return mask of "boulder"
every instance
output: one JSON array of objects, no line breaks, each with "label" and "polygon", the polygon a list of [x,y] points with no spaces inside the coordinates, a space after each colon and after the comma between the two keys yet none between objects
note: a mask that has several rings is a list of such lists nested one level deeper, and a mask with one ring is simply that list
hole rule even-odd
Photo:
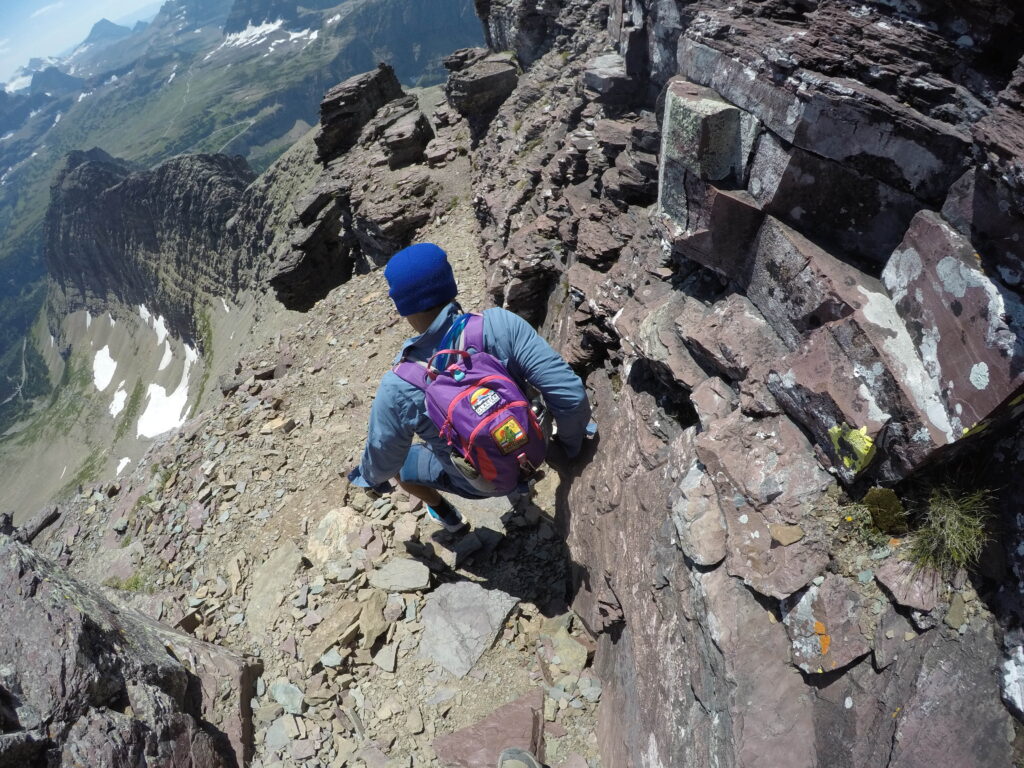
[{"label": "boulder", "polygon": [[783,602],[783,621],[792,644],[793,663],[806,673],[830,672],[844,667],[870,652],[871,647],[861,628],[863,600],[854,585],[836,574],[828,574],[820,585],[812,584],[802,595]]},{"label": "boulder", "polygon": [[324,654],[336,644],[346,645],[354,641],[363,605],[352,600],[343,600],[327,609],[325,618],[302,644],[302,657],[307,665],[312,665],[322,658]]},{"label": "boulder", "polygon": [[875,577],[879,583],[892,597],[895,602],[902,606],[927,613],[932,611],[938,603],[941,580],[940,573],[929,567],[916,568],[911,562],[891,558],[875,571]]},{"label": "boulder", "polygon": [[[777,84],[770,78],[754,78],[748,64],[703,42],[687,38],[680,42],[678,57],[681,75],[714,89],[726,99],[759,118],[776,135],[795,146],[877,178],[933,204],[942,200],[946,190],[964,170],[969,158],[970,137],[948,121],[932,119],[920,111],[909,109],[894,96],[866,83],[843,77],[823,77],[820,69],[813,77]],[[771,34],[771,24],[757,32]],[[799,93],[792,87],[800,82]]]},{"label": "boulder", "polygon": [[434,137],[434,132],[429,122],[423,113],[416,111],[407,114],[393,124],[384,131],[383,138],[388,154],[388,163],[390,168],[395,169],[424,160],[425,147]]},{"label": "boulder", "polygon": [[462,581],[452,584],[442,584],[428,596],[422,612],[423,629],[418,653],[457,677],[463,677],[469,672],[483,653],[493,644],[509,613],[519,600],[497,589],[487,589],[473,582]]},{"label": "boulder", "polygon": [[1010,185],[991,168],[972,168],[953,184],[942,207],[942,218],[965,238],[976,246],[985,272],[1019,295],[1024,288],[1024,212]]},{"label": "boulder", "polygon": [[672,516],[682,552],[699,566],[714,566],[721,562],[727,555],[726,523],[714,485],[699,463],[695,461],[670,495]]},{"label": "boulder", "polygon": [[373,587],[390,592],[409,592],[423,590],[429,586],[430,578],[429,568],[421,562],[407,558],[394,558],[368,574],[369,582]]},{"label": "boulder", "polygon": [[883,271],[882,280],[912,338],[918,354],[941,397],[953,436],[957,438],[984,423],[995,410],[1024,392],[1024,304],[1020,292],[1012,290],[996,276],[986,271],[974,246],[933,211],[923,211],[917,215]]},{"label": "boulder", "polygon": [[786,149],[771,133],[765,133],[758,143],[751,169],[748,189],[755,201],[765,212],[782,220],[830,250],[876,267],[883,265],[904,234],[912,218],[922,207],[921,202],[912,195],[853,168],[797,148]]},{"label": "boulder", "polygon": [[812,700],[806,695],[802,676],[789,662],[789,641],[783,628],[739,581],[727,575],[723,568],[698,576],[703,591],[713,608],[709,617],[710,638],[721,651],[724,676],[732,687],[730,698],[737,703],[737,713],[743,725],[727,748],[733,754],[736,765],[768,768],[781,765],[811,767],[819,764],[815,754],[815,721]]},{"label": "boulder", "polygon": [[329,90],[320,105],[320,129],[314,138],[320,161],[325,164],[342,154],[355,144],[361,130],[381,106],[404,95],[393,68],[381,63],[376,70],[354,76]]},{"label": "boulder", "polygon": [[233,652],[181,634],[124,606],[115,606],[96,589],[69,578],[48,561],[4,535],[0,539],[0,600],[3,614],[12,624],[5,643],[0,646],[0,683],[14,715],[14,723],[6,723],[3,729],[24,735],[0,740],[0,761],[17,754],[30,754],[42,742],[69,765],[170,764],[176,755],[190,754],[193,767],[247,765],[254,751],[250,704],[261,667]]},{"label": "boulder", "polygon": [[[820,467],[806,439],[795,425],[783,416],[756,420],[744,416],[737,410],[725,418],[713,422],[710,429],[695,438],[696,453],[714,483],[727,525],[726,567],[729,573],[738,576],[760,593],[782,599],[803,588],[825,568],[828,558],[822,531],[813,516],[813,506],[833,482]],[[770,524],[797,524],[804,528],[806,536],[789,546],[773,546]]]},{"label": "boulder", "polygon": [[[513,91],[518,83],[517,69],[512,56],[503,52],[474,58],[469,57],[456,69],[452,70],[445,87],[447,100],[456,111],[466,118],[488,120]],[[449,67],[447,59],[445,63]]]},{"label": "boulder", "polygon": [[673,201],[673,195],[683,194],[684,189],[672,190],[668,182],[671,178],[670,169],[666,166],[660,197],[662,217],[661,224],[675,252],[708,268],[739,285],[744,285],[749,281],[753,262],[753,249],[765,215],[756,200],[745,190],[723,190],[711,184],[700,185],[691,183],[686,193],[686,199]]},{"label": "boulder", "polygon": [[[725,101],[713,90],[676,77],[668,83],[664,92],[664,116],[662,128],[661,162],[666,178],[679,179],[680,175],[675,166],[698,179],[714,182],[742,182],[755,134],[755,121],[735,106]],[[678,190],[662,189],[663,209],[671,201],[677,199]],[[678,215],[678,211],[670,204],[667,209]]]},{"label": "boulder", "polygon": [[763,367],[766,361],[777,359],[786,353],[786,347],[780,338],[749,299],[739,294],[731,294],[724,299],[715,303],[703,317],[701,322],[690,327],[683,337],[695,357],[727,379],[734,381],[745,379],[752,368]]},{"label": "boulder", "polygon": [[446,765],[461,768],[491,768],[498,764],[499,755],[504,749],[512,747],[525,750],[535,755],[539,760],[544,760],[544,720],[543,709],[544,697],[539,689],[497,709],[481,721],[436,739],[432,745],[439,759]]},{"label": "boulder", "polygon": [[250,596],[245,612],[246,623],[254,634],[265,635],[271,630],[278,617],[279,608],[291,586],[292,582],[302,563],[302,556],[297,546],[291,541],[287,540],[276,550],[253,572]]},{"label": "boulder", "polygon": [[694,406],[701,424],[701,428],[706,431],[714,420],[726,417],[737,405],[738,400],[734,391],[725,381],[717,377],[710,377],[696,386],[690,396],[691,402]]},{"label": "boulder", "polygon": [[329,510],[321,519],[307,541],[306,546],[307,555],[314,563],[323,565],[329,561],[337,559],[347,560],[353,549],[351,542],[352,538],[361,531],[367,520],[351,507],[342,507]]},{"label": "boulder", "polygon": [[584,86],[591,92],[597,101],[608,104],[617,105],[628,103],[636,98],[637,92],[635,85],[626,68],[626,62],[619,53],[608,53],[596,57],[587,62],[583,77]]}]

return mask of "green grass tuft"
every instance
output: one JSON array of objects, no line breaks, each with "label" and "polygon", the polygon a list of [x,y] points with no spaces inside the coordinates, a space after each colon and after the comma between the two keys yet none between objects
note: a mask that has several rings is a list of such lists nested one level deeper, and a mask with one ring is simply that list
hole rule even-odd
[{"label": "green grass tuft", "polygon": [[151,590],[144,576],[140,571],[136,571],[133,575],[126,579],[122,579],[115,577],[110,577],[103,582],[104,586],[123,591],[140,592],[150,592]]},{"label": "green grass tuft", "polygon": [[972,568],[977,564],[985,546],[991,539],[985,527],[990,517],[991,493],[987,490],[960,493],[945,485],[931,491],[927,507],[920,518],[920,524],[912,535],[910,553],[911,559],[918,568],[931,567],[950,575],[960,568]]}]

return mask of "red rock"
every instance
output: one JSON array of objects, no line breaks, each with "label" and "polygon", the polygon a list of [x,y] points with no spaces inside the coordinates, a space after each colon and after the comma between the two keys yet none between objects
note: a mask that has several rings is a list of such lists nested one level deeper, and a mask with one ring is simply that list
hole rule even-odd
[{"label": "red rock", "polygon": [[933,610],[938,603],[941,577],[933,568],[924,567],[918,570],[911,562],[891,558],[875,571],[875,576],[878,581],[892,596],[898,604],[928,613]]},{"label": "red rock", "polygon": [[494,768],[502,750],[509,747],[517,747],[531,752],[543,761],[544,718],[543,713],[543,693],[538,689],[519,699],[496,710],[483,720],[471,726],[438,738],[433,743],[434,749],[442,763],[447,766],[462,768]]},{"label": "red rock", "polygon": [[749,191],[760,207],[767,213],[784,221],[834,252],[851,256],[873,264],[882,264],[900,240],[910,221],[921,207],[920,200],[873,177],[859,173],[851,167],[796,148],[787,151],[771,134],[763,134],[750,172]]},{"label": "red rock", "polygon": [[821,585],[812,585],[799,598],[783,603],[783,621],[792,643],[793,663],[805,672],[812,673],[829,672],[843,667],[870,652],[870,643],[861,631],[862,600],[854,585],[836,574],[828,574]]},{"label": "red rock", "polygon": [[987,273],[974,246],[934,212],[923,211],[917,215],[883,272],[884,282],[928,372],[940,392],[954,437],[958,437],[987,419],[992,412],[1024,391],[1024,373],[1017,358],[1024,343],[1024,304],[1019,293],[1008,290],[995,275]]},{"label": "red rock", "polygon": [[745,379],[750,369],[768,360],[774,360],[786,353],[786,347],[755,306],[747,298],[737,294],[731,294],[725,299],[715,303],[698,324],[694,324],[684,335],[691,349],[699,358],[709,363],[729,380]]},{"label": "red rock", "polygon": [[391,66],[382,64],[375,70],[352,77],[328,91],[321,104],[321,129],[315,138],[320,160],[325,163],[346,151],[358,138],[360,129],[365,125],[381,106],[391,100],[402,96],[402,90]]}]

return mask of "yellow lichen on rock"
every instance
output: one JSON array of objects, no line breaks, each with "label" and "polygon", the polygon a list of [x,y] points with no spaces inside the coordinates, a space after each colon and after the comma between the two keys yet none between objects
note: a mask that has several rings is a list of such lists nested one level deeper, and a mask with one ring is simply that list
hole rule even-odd
[{"label": "yellow lichen on rock", "polygon": [[866,427],[854,428],[843,422],[829,429],[829,434],[834,449],[846,468],[858,474],[871,463],[875,454],[875,447],[874,440],[868,436]]}]

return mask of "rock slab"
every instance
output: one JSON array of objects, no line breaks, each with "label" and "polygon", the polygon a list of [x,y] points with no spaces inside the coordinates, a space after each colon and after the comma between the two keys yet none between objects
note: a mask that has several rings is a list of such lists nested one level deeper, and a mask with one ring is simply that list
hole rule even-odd
[{"label": "rock slab", "polygon": [[512,747],[528,750],[543,760],[543,694],[539,689],[496,710],[485,719],[473,725],[437,739],[433,745],[438,757],[444,765],[459,768],[491,768],[498,764],[498,758],[502,750]]},{"label": "rock slab", "polygon": [[506,618],[518,600],[504,592],[486,589],[470,581],[442,585],[429,596],[423,609],[424,628],[419,650],[421,656],[427,658],[457,677],[462,677],[468,673],[483,653],[492,645]]}]

